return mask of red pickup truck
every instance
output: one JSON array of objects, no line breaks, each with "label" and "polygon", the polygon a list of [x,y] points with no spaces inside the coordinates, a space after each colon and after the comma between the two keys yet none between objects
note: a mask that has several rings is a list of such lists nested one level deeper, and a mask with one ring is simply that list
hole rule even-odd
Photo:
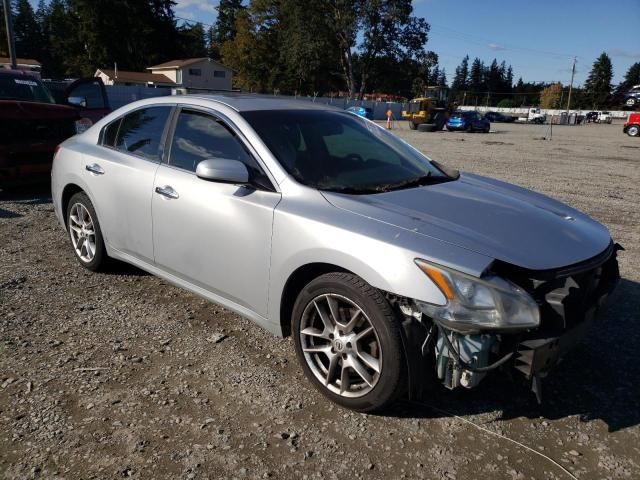
[{"label": "red pickup truck", "polygon": [[104,85],[99,78],[80,79],[57,91],[55,97],[38,78],[26,72],[0,69],[0,189],[43,180],[49,178],[54,152],[57,145],[69,137],[87,129],[90,125],[110,112],[108,101]]},{"label": "red pickup truck", "polygon": [[640,113],[631,113],[628,118],[626,123],[625,123],[623,128],[623,132],[629,134],[627,135],[636,137],[640,136]]}]

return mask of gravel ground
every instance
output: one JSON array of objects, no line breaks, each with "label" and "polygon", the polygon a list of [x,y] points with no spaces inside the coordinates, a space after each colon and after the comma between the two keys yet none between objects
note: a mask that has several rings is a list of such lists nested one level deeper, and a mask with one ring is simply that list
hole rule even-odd
[{"label": "gravel ground", "polygon": [[600,479],[640,478],[640,403],[637,312],[640,308],[640,140],[622,135],[620,124],[554,128],[552,141],[541,140],[546,127],[494,124],[492,134],[419,133],[398,122],[396,133],[435,159],[464,170],[500,178],[553,196],[603,221],[626,250],[620,255],[622,282],[613,303],[593,332],[544,383],[544,405],[538,406],[528,390],[503,378],[487,378],[476,391],[436,391],[421,403],[402,403],[384,415],[359,415],[334,406],[311,387],[298,368],[290,339],[277,339],[234,314],[135,269],[120,264],[107,273],[90,274],[75,262],[65,234],[56,223],[48,192],[0,193],[0,471],[5,478],[383,478]]}]

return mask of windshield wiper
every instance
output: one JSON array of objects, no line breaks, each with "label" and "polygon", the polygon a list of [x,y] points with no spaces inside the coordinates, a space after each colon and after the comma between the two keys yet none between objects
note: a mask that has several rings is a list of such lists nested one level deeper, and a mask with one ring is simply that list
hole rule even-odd
[{"label": "windshield wiper", "polygon": [[420,186],[440,181],[432,177],[431,172],[427,172],[426,174],[421,176],[405,180],[398,182],[378,185],[375,189],[380,192],[385,192],[395,190]]},{"label": "windshield wiper", "polygon": [[368,188],[362,188],[350,186],[343,186],[339,187],[330,187],[320,188],[321,190],[330,192],[348,194],[362,194],[381,193],[377,188],[366,187]]}]

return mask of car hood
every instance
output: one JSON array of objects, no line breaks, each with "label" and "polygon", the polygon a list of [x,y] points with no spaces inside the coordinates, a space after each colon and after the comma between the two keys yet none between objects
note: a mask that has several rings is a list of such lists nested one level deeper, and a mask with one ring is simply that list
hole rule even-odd
[{"label": "car hood", "polygon": [[0,100],[0,119],[7,120],[19,120],[23,121],[28,120],[53,119],[76,119],[80,118],[78,110],[72,107],[64,105],[16,100]]},{"label": "car hood", "polygon": [[531,270],[542,270],[563,267],[591,258],[606,249],[611,241],[607,228],[579,211],[543,195],[499,181],[471,174],[462,174],[458,180],[421,187],[370,195],[348,195],[329,192],[322,192],[326,199],[338,208],[467,249],[489,257]]}]

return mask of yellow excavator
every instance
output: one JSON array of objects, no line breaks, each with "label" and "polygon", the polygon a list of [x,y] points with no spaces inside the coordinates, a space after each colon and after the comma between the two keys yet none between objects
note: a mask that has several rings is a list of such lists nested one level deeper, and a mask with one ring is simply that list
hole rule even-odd
[{"label": "yellow excavator", "polygon": [[412,99],[408,104],[407,110],[402,110],[402,119],[408,121],[410,129],[426,132],[437,131],[442,130],[448,119],[450,114],[455,110],[455,105],[449,102],[449,89],[446,87],[434,86],[426,88],[424,96]]}]

